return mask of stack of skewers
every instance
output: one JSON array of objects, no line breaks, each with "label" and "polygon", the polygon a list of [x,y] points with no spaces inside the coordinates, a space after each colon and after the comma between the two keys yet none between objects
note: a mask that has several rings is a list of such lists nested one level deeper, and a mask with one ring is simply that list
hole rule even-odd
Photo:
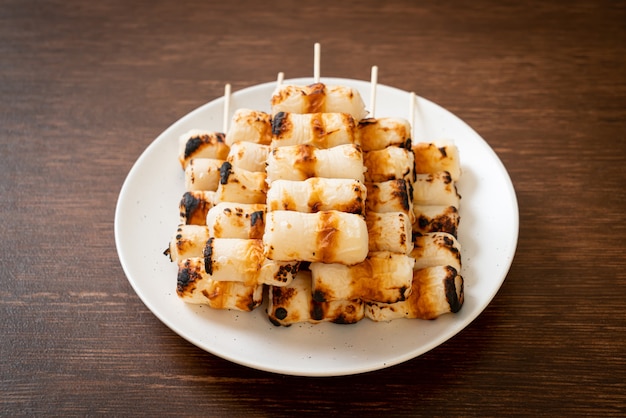
[{"label": "stack of skewers", "polygon": [[[267,293],[267,316],[273,324],[286,326],[300,322],[355,323],[366,317],[378,322],[402,317],[431,319],[448,312],[457,312],[463,304],[460,247],[456,237],[459,220],[459,197],[455,184],[461,174],[457,149],[453,144],[411,143],[413,120],[374,117],[377,68],[373,67],[370,118],[358,90],[343,86],[327,86],[319,81],[319,44],[315,46],[314,83],[308,86],[284,85],[281,73],[271,100],[271,113],[237,108],[231,120],[227,119],[231,86],[226,85],[224,133],[193,131],[180,137],[179,160],[185,172],[186,191],[180,202],[180,223],[166,253],[178,264],[177,293],[185,302],[207,304],[213,308],[250,311],[260,306]],[[413,116],[414,94],[408,98]]]}]

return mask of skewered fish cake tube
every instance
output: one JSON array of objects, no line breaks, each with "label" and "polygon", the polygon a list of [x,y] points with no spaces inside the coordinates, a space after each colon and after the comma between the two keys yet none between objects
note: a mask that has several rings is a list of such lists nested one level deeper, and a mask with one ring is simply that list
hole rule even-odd
[{"label": "skewered fish cake tube", "polygon": [[400,318],[434,319],[443,314],[451,312],[456,314],[461,308],[464,301],[464,287],[463,278],[452,266],[437,266],[414,271],[412,290],[407,300],[391,304],[377,303],[367,303],[365,309],[365,316],[375,321],[387,321]]},{"label": "skewered fish cake tube", "polygon": [[208,212],[213,206],[215,191],[189,191],[184,193],[179,203],[180,224],[201,225],[206,225],[206,216]]},{"label": "skewered fish cake tube", "polygon": [[336,210],[349,213],[364,214],[365,203],[367,192],[365,185],[358,180],[330,178],[313,177],[303,181],[283,180],[276,180],[272,182],[267,193],[267,207],[269,211],[278,210],[287,210],[310,213],[328,210]]},{"label": "skewered fish cake tube", "polygon": [[460,245],[453,235],[443,232],[437,232],[421,235],[416,235],[413,240],[414,247],[410,254],[415,260],[414,270],[430,267],[450,265],[460,273],[461,271],[461,252]]},{"label": "skewered fish cake tube", "polygon": [[410,183],[403,179],[397,179],[378,183],[366,183],[367,191],[366,211],[371,212],[383,213],[394,212],[402,212],[408,215],[413,225],[415,217],[413,210]]},{"label": "skewered fish cake tube", "polygon": [[415,178],[414,171],[415,162],[413,152],[409,150],[395,146],[390,146],[380,150],[369,151],[364,153],[364,164],[367,169],[365,173],[365,182],[381,182],[396,179],[404,179],[409,182],[413,182]]},{"label": "skewered fish cake tube", "polygon": [[388,118],[370,118],[362,120],[358,123],[357,130],[362,149],[366,152],[377,150],[381,150],[389,146],[395,146],[407,149],[411,149],[411,127],[408,120],[400,118]]},{"label": "skewered fish cake tube", "polygon": [[231,163],[224,161],[220,168],[220,178],[215,197],[216,202],[259,203],[265,203],[267,188],[265,172],[253,172],[237,167],[233,167]]},{"label": "skewered fish cake tube", "polygon": [[177,286],[176,290],[179,297],[186,302],[196,304],[206,304],[215,309],[230,309],[242,311],[252,311],[262,303],[263,295],[263,286],[254,284],[249,286],[241,282],[230,281],[226,282],[221,282],[213,280],[204,274],[202,263],[197,263],[195,259],[188,259],[179,264],[177,279]]},{"label": "skewered fish cake tube", "polygon": [[267,213],[264,233],[265,253],[268,258],[279,261],[299,260],[312,262],[341,263],[349,265],[361,262],[366,258],[368,251],[368,233],[365,220],[359,215],[330,210],[313,213],[303,213],[291,211],[278,210]]},{"label": "skewered fish cake tube", "polygon": [[459,208],[460,200],[460,196],[457,191],[455,183],[452,179],[451,175],[446,171],[440,171],[440,172],[424,174],[417,174],[415,182],[413,184],[413,206],[438,205],[454,206]]},{"label": "skewered fish cake tube", "polygon": [[357,121],[366,117],[368,113],[358,90],[343,86],[327,86],[322,83],[316,83],[306,86],[284,85],[279,86],[275,91],[271,99],[272,113],[275,115],[280,112],[288,112],[301,114],[314,113],[345,113],[349,114]]},{"label": "skewered fish cake tube", "polygon": [[209,238],[208,228],[204,225],[179,225],[174,236],[173,236],[165,253],[169,257],[171,261],[178,262],[184,259],[194,257],[200,257],[202,254],[206,243]]},{"label": "skewered fish cake tube", "polygon": [[209,158],[196,158],[189,161],[185,169],[185,189],[188,191],[216,191],[220,181],[220,168],[224,160],[213,159]]},{"label": "skewered fish cake tube", "polygon": [[[286,262],[279,262],[263,258],[255,271],[248,270],[251,266],[246,266],[246,260],[237,260],[230,256],[223,254],[223,248],[218,249],[221,255],[216,259],[212,258],[208,261],[207,256],[201,257],[194,257],[183,259],[178,262],[179,268],[182,264],[195,272],[199,280],[221,282],[238,282],[250,286],[261,285],[265,284],[275,286],[286,286],[290,284],[300,268],[300,262],[296,261]],[[211,243],[224,247],[230,246],[232,249],[239,250],[245,249],[249,245],[255,244],[242,242],[255,240],[229,240],[234,242]]]},{"label": "skewered fish cake tube", "polygon": [[327,149],[319,149],[311,145],[296,145],[277,148],[271,150],[268,156],[266,169],[268,184],[280,179],[302,181],[314,177],[353,179],[364,182],[364,173],[363,154],[358,146],[351,144],[346,144]]},{"label": "skewered fish cake tube", "polygon": [[321,322],[332,322],[340,324],[352,324],[361,320],[364,316],[364,303],[359,300],[344,300],[329,302],[317,302],[312,299],[311,288],[311,272],[302,270],[298,273],[292,283],[284,287],[270,286],[268,294],[268,307],[267,311],[269,320],[276,326],[288,326],[302,322],[316,323]]},{"label": "skewered fish cake tube", "polygon": [[432,232],[445,232],[455,236],[456,238],[460,219],[459,213],[457,208],[453,206],[414,206],[415,221],[413,225],[413,232],[424,234]]},{"label": "skewered fish cake tube", "polygon": [[187,133],[179,137],[179,161],[184,169],[192,158],[209,158],[222,160],[226,159],[229,152],[229,148],[225,142],[225,134],[218,132],[209,132],[197,130],[192,130]]},{"label": "skewered fish cake tube", "polygon": [[231,202],[220,202],[208,211],[206,218],[206,223],[209,235],[216,238],[262,239],[264,231],[264,221],[266,209],[266,204],[247,204]]},{"label": "skewered fish cake tube", "polygon": [[301,145],[303,144],[312,145],[318,148],[331,148],[339,145],[350,144],[358,144],[358,139],[355,134],[356,126],[354,120],[350,115],[342,113],[320,113],[302,114],[279,112],[274,117],[272,121],[272,140],[271,144],[272,148],[294,145]]},{"label": "skewered fish cake tube", "polygon": [[388,252],[375,252],[369,254],[363,262],[350,266],[341,264],[311,263],[310,268],[312,275],[312,289],[313,299],[320,302],[339,300],[347,300],[360,299],[366,301],[372,301],[392,303],[406,299],[410,293],[413,276],[413,267],[415,260],[407,255]]},{"label": "skewered fish cake tube", "polygon": [[261,172],[265,171],[265,164],[269,150],[269,145],[260,144],[251,142],[236,142],[231,146],[230,151],[226,159],[232,166],[255,172]]},{"label": "skewered fish cake tube", "polygon": [[454,145],[450,144],[446,145],[438,145],[434,143],[417,143],[412,145],[412,149],[415,155],[415,167],[416,173],[434,173],[442,171],[449,172],[453,181],[458,181],[461,175],[460,162],[458,148]]},{"label": "skewered fish cake tube", "polygon": [[369,252],[386,251],[404,254],[409,254],[413,248],[411,220],[407,214],[403,212],[392,212],[384,213],[368,212],[366,216],[366,222],[368,230],[369,242]]},{"label": "skewered fish cake tube", "polygon": [[268,145],[271,143],[271,116],[267,113],[255,110],[242,108],[236,110],[231,120],[230,127],[225,137],[225,142],[229,147],[238,142],[250,142]]},{"label": "skewered fish cake tube", "polygon": [[265,259],[262,241],[253,239],[217,238],[210,237],[207,241],[203,252],[204,258],[203,262],[206,270],[213,280],[220,281],[240,281],[250,285],[257,283],[258,272]]}]

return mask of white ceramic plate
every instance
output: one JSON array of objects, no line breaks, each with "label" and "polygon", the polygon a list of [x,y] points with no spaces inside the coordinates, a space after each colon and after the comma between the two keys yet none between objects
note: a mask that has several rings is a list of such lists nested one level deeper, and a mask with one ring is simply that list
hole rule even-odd
[{"label": "white ceramic plate", "polygon": [[[263,306],[251,313],[214,310],[205,306],[190,305],[180,301],[175,293],[177,269],[163,253],[176,229],[178,222],[178,203],[184,191],[184,175],[178,161],[178,136],[194,128],[222,131],[224,98],[220,98],[198,108],[176,122],[151,143],[131,169],[121,189],[115,216],[115,238],[121,264],[133,288],[144,303],[159,319],[180,336],[204,350],[239,364],[262,370],[291,375],[322,376],[347,375],[380,369],[406,361],[433,349],[458,333],[479,315],[494,297],[505,278],[515,253],[518,234],[518,209],[515,193],[508,173],[495,153],[479,135],[459,118],[434,103],[417,97],[414,141],[453,140],[459,148],[463,173],[457,187],[462,196],[459,240],[462,246],[463,274],[465,281],[465,303],[459,313],[445,315],[433,321],[399,319],[385,324],[365,319],[354,325],[320,324],[303,324],[277,328],[269,322]],[[377,91],[376,117],[391,116],[409,118],[409,93],[379,84]],[[231,97],[231,110],[243,107],[269,111],[269,101],[276,84],[272,82],[236,91]],[[327,85],[347,85],[358,89],[366,103],[371,94],[369,82],[345,79],[322,78]],[[293,79],[285,82],[299,85],[310,84],[312,79]]]}]

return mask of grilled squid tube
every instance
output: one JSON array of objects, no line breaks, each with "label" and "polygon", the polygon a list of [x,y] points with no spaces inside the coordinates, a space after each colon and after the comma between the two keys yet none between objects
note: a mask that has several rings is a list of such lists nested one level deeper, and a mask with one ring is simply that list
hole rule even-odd
[{"label": "grilled squid tube", "polygon": [[314,262],[353,264],[361,262],[366,258],[368,251],[368,233],[365,220],[359,215],[331,210],[314,213],[303,213],[291,211],[278,210],[267,213],[264,234],[265,252],[268,258],[279,261],[300,260]]},{"label": "grilled squid tube", "polygon": [[205,304],[215,309],[229,309],[241,311],[252,311],[262,303],[263,295],[263,286],[255,284],[251,285],[233,281],[223,282],[216,281],[207,276],[204,271],[203,264],[195,259],[187,259],[179,264],[177,279],[177,286],[176,290],[179,297],[185,302],[195,304]]},{"label": "grilled squid tube", "polygon": [[185,187],[187,191],[216,191],[220,181],[220,167],[224,161],[222,160],[209,158],[196,158],[189,161],[185,169]]},{"label": "grilled squid tube", "polygon": [[359,147],[352,144],[346,144],[327,149],[319,149],[310,145],[297,145],[275,148],[268,155],[266,171],[268,184],[280,179],[298,181],[313,177],[352,179],[364,182],[364,173],[363,154]]},{"label": "grilled squid tube", "polygon": [[460,196],[457,191],[455,184],[450,174],[446,171],[440,171],[440,172],[424,174],[417,174],[416,179],[413,185],[413,206],[420,206],[433,205],[438,206],[454,206],[458,208],[460,203]]},{"label": "grilled squid tube", "polygon": [[358,90],[343,86],[327,86],[322,83],[316,83],[306,86],[284,85],[279,86],[275,91],[271,99],[272,112],[274,115],[280,112],[288,112],[301,114],[312,113],[345,113],[349,114],[357,121],[366,117],[368,113]]},{"label": "grilled squid tube", "polygon": [[409,150],[395,146],[390,146],[380,150],[369,151],[364,153],[364,164],[367,169],[365,173],[365,182],[381,182],[396,179],[404,179],[409,182],[414,181],[414,168],[415,162],[413,152]]},{"label": "grilled squid tube", "polygon": [[461,270],[461,250],[460,245],[457,240],[453,235],[443,232],[436,232],[423,235],[416,235],[413,240],[414,247],[410,254],[415,260],[414,270],[417,270],[425,268],[445,265],[449,265],[456,269],[460,274]]},{"label": "grilled squid tube", "polygon": [[367,191],[365,185],[358,180],[330,178],[313,177],[303,181],[283,180],[276,180],[272,182],[267,193],[267,207],[269,211],[278,210],[288,210],[309,213],[328,210],[336,210],[349,213],[364,214],[364,207]]},{"label": "grilled squid tube", "polygon": [[342,324],[352,324],[361,320],[364,316],[364,303],[359,300],[341,300],[329,302],[318,302],[313,300],[311,292],[311,272],[303,270],[298,273],[292,283],[284,287],[270,286],[268,294],[268,307],[267,311],[269,319],[275,326],[287,326],[303,322],[315,323],[324,322],[332,322]]},{"label": "grilled squid tube", "polygon": [[266,204],[250,204],[230,202],[220,202],[209,210],[206,217],[206,223],[209,235],[216,238],[262,239],[264,231],[264,221],[266,209]]},{"label": "grilled squid tube", "polygon": [[413,276],[413,267],[415,260],[407,255],[387,252],[375,252],[369,254],[363,262],[350,266],[341,264],[311,263],[310,268],[312,275],[312,289],[313,299],[320,302],[339,300],[345,300],[360,299],[366,301],[372,301],[392,303],[406,299],[410,293]]},{"label": "grilled squid tube", "polygon": [[453,181],[458,181],[461,175],[460,162],[458,148],[452,144],[418,143],[412,145],[412,149],[415,155],[415,167],[416,173],[434,173],[442,171],[449,172]]},{"label": "grilled squid tube", "polygon": [[267,187],[266,180],[266,172],[253,172],[237,167],[233,167],[231,163],[225,161],[220,168],[220,179],[215,198],[216,202],[260,203],[265,203]]},{"label": "grilled squid tube", "polygon": [[226,159],[232,166],[255,172],[261,172],[265,171],[265,164],[269,150],[269,146],[267,145],[250,142],[236,142],[230,147],[230,151]]},{"label": "grilled squid tube", "polygon": [[261,144],[269,145],[271,141],[271,116],[267,113],[255,110],[242,108],[236,110],[231,120],[230,127],[225,137],[225,142],[229,147],[238,142],[251,142]]},{"label": "grilled squid tube", "polygon": [[279,112],[274,117],[272,123],[272,148],[284,146],[307,144],[312,145],[318,148],[331,148],[335,146],[347,144],[358,144],[358,140],[355,134],[355,123],[353,119],[350,115],[342,113],[320,113],[302,114]]},{"label": "grilled squid tube", "polygon": [[457,208],[453,206],[414,206],[415,221],[413,225],[413,232],[424,234],[434,232],[446,232],[456,237],[460,220],[460,216]]},{"label": "grilled squid tube", "polygon": [[387,118],[370,118],[362,120],[358,123],[357,131],[363,151],[367,152],[375,150],[381,150],[389,146],[395,146],[408,149],[411,149],[411,127],[409,123],[406,119],[385,117]]},{"label": "grilled squid tube", "polygon": [[405,254],[409,254],[413,249],[413,241],[411,240],[412,230],[411,220],[407,214],[403,212],[390,212],[384,213],[368,212],[366,216],[366,222],[368,230],[369,242],[369,252],[384,251]]},{"label": "grilled squid tube", "polygon": [[184,169],[192,158],[208,158],[225,160],[229,152],[229,148],[225,142],[225,134],[218,132],[211,132],[196,130],[192,130],[179,137],[179,161]]},{"label": "grilled squid tube", "polygon": [[175,234],[170,241],[168,248],[165,252],[173,262],[178,262],[184,259],[194,257],[198,257],[202,256],[204,248],[209,237],[208,228],[204,225],[186,225],[182,224],[178,226]]},{"label": "grilled squid tube", "polygon": [[408,215],[413,225],[415,217],[413,210],[410,185],[405,179],[396,179],[378,183],[366,183],[367,191],[366,211],[371,212],[383,213],[394,212],[402,212]]},{"label": "grilled squid tube", "polygon": [[413,275],[412,290],[407,300],[391,304],[379,303],[368,303],[365,308],[365,316],[375,321],[387,321],[399,318],[435,319],[439,316],[449,312],[456,313],[461,309],[464,301],[464,287],[463,278],[452,266],[437,266],[414,271]]},{"label": "grilled squid tube", "polygon": [[213,206],[215,191],[190,191],[184,193],[179,203],[180,224],[201,225],[206,225],[206,215]]}]

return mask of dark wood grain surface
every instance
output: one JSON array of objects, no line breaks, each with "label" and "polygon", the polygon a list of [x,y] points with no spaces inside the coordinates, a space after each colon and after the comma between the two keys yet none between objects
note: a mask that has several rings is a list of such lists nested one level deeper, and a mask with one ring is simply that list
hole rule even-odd
[{"label": "dark wood grain surface", "polygon": [[[626,2],[608,0],[557,2],[529,1],[298,1],[108,1],[104,2],[1,0],[0,11],[0,416],[91,415],[280,416],[302,414],[449,416],[519,415],[532,416],[617,416],[626,414],[626,186]],[[518,251],[506,280],[490,306],[465,330],[436,349],[401,365],[355,376],[322,378],[280,376],[236,365],[194,347],[163,325],[140,301],[124,275],[116,251],[113,231],[115,206],[122,183],[135,160],[160,132],[192,109],[221,95],[228,81],[234,90],[274,79],[280,70],[290,77],[310,76],[313,42],[323,44],[322,75],[368,80],[370,67],[378,64],[382,83],[414,91],[456,113],[482,135],[502,159],[514,183],[521,213]]]}]

